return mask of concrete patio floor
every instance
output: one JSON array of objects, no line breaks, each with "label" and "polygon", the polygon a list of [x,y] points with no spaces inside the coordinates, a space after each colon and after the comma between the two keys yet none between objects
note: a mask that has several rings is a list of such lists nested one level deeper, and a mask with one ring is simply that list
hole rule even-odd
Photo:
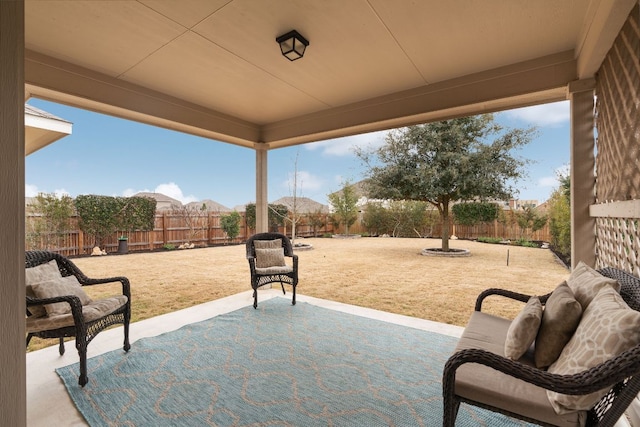
[{"label": "concrete patio floor", "polygon": [[[86,426],[84,419],[76,409],[55,369],[78,362],[78,355],[73,342],[66,342],[66,351],[63,357],[59,355],[57,345],[26,354],[27,374],[27,425],[31,427],[68,426]],[[253,303],[252,290],[182,310],[130,324],[131,351],[135,351],[135,341],[141,338],[153,336],[177,329],[185,325],[201,321],[248,306]],[[297,301],[304,302],[329,309],[456,337],[461,335],[463,328],[459,327],[345,304],[301,295],[297,295]],[[104,353],[122,348],[122,326],[101,332],[88,346],[88,358]],[[290,293],[283,297],[281,289],[274,289],[259,290],[258,302],[277,297],[290,298]]]}]

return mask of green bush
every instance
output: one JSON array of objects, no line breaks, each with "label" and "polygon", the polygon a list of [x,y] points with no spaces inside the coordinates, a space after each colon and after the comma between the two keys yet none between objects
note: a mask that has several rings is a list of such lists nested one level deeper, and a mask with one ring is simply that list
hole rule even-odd
[{"label": "green bush", "polygon": [[524,238],[521,238],[512,243],[517,246],[530,247],[538,248],[537,247],[539,246],[536,243]]},{"label": "green bush", "polygon": [[484,243],[488,243],[495,244],[500,243],[504,240],[502,238],[488,237],[478,237],[477,240],[479,242]]},{"label": "green bush", "polygon": [[466,202],[453,205],[452,207],[452,211],[458,224],[471,226],[481,222],[491,222],[498,218],[498,215],[500,211],[500,207],[495,203],[481,202]]},{"label": "green bush", "polygon": [[163,245],[163,249],[168,250],[175,250],[176,248],[177,247],[173,244],[169,243]]}]

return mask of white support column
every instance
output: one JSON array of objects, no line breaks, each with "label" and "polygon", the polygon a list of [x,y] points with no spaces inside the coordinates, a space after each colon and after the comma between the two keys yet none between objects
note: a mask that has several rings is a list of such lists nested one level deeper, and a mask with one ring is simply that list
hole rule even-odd
[{"label": "white support column", "polygon": [[261,144],[257,144],[256,149],[256,232],[259,233],[268,231],[268,195],[267,186],[268,182],[267,171],[267,157],[268,151]]},{"label": "white support column", "polygon": [[26,426],[26,389],[25,318],[24,231],[24,197],[25,179],[24,156],[25,149],[24,136],[24,0],[0,1],[0,88],[0,145],[2,152],[0,159],[0,274],[0,426]]},{"label": "white support column", "polygon": [[594,117],[594,90],[595,83],[593,79],[572,82],[569,86],[571,109],[571,167],[570,171],[571,185],[571,255],[572,269],[581,261],[595,268],[596,256],[596,238],[595,219],[590,216],[589,207],[595,203],[595,140]]}]

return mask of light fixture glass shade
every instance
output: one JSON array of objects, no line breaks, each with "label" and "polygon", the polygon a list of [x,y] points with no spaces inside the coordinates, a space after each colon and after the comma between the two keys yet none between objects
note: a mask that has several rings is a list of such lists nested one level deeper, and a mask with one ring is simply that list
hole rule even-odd
[{"label": "light fixture glass shade", "polygon": [[282,55],[291,61],[293,61],[302,58],[309,43],[306,39],[295,30],[293,30],[285,34],[276,38],[276,42],[279,43]]}]

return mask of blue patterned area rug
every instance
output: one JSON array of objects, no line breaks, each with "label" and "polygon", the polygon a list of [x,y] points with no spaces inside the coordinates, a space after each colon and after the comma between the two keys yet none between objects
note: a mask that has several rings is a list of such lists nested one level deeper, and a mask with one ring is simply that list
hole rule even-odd
[{"label": "blue patterned area rug", "polygon": [[[78,409],[91,426],[359,426],[437,426],[442,424],[441,376],[443,365],[454,349],[456,340],[450,337],[334,311],[303,303],[292,306],[288,299],[274,298],[260,303],[257,311],[250,306],[155,337],[140,339],[133,344],[129,353],[118,350],[89,359],[89,382],[83,389],[77,385],[78,365],[74,364],[57,370]],[[515,426],[524,424],[484,410],[462,404],[456,426]]]}]

